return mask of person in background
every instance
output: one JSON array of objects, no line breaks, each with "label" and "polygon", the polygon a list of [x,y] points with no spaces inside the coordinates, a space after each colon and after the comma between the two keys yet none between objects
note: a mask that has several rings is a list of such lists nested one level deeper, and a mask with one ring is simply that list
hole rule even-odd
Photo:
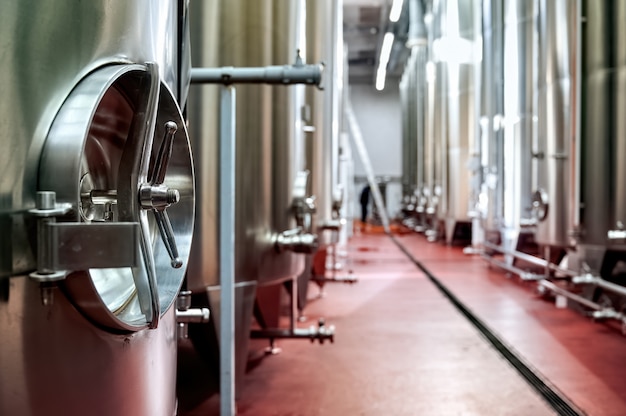
[{"label": "person in background", "polygon": [[368,208],[370,195],[370,186],[366,185],[361,192],[360,196],[361,214],[361,221],[364,225],[366,222],[368,212]]}]

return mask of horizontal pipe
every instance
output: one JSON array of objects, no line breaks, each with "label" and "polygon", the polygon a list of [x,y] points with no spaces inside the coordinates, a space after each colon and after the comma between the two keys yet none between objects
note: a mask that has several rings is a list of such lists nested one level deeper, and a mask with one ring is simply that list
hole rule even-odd
[{"label": "horizontal pipe", "polygon": [[539,286],[542,286],[552,292],[566,297],[579,303],[591,309],[598,311],[603,309],[603,307],[587,299],[566,290],[560,287],[549,281],[545,280],[539,281]]},{"label": "horizontal pipe", "polygon": [[504,262],[494,259],[494,258],[483,253],[481,256],[487,261],[496,266],[512,273],[516,274],[523,280],[536,280],[541,279],[544,277],[533,273],[530,273],[515,266],[509,265]]},{"label": "horizontal pipe", "polygon": [[210,312],[208,308],[202,308],[194,309],[196,308],[182,311],[177,309],[176,314],[176,318],[178,323],[208,323],[210,318]]},{"label": "horizontal pipe", "polygon": [[319,339],[328,339],[333,340],[335,329],[333,325],[328,326],[321,326],[317,327],[288,329],[272,328],[256,330],[252,330],[250,334],[251,338],[256,339],[267,339],[265,338],[274,339],[284,338],[291,339],[308,339],[312,340]]},{"label": "horizontal pipe", "polygon": [[304,84],[320,86],[323,70],[321,65],[302,65],[293,65],[239,68],[232,67],[210,68],[191,68],[191,83],[209,83],[229,85],[232,84],[244,84],[248,83],[259,84],[278,84],[283,85]]},{"label": "horizontal pipe", "polygon": [[589,275],[575,277],[572,281],[577,284],[592,284],[607,290],[626,297],[626,287],[610,282],[601,278],[601,277]]},{"label": "horizontal pipe", "polygon": [[524,253],[516,251],[507,250],[500,246],[495,245],[488,242],[483,242],[483,247],[494,250],[504,254],[510,255],[521,260],[543,267],[547,268],[553,271],[559,272],[568,276],[573,277],[577,276],[576,272],[566,269],[560,267],[551,263],[546,260]]}]

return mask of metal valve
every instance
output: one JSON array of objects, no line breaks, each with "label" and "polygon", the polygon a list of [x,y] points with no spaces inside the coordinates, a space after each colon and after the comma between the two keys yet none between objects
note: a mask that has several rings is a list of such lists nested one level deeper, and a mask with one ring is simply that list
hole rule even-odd
[{"label": "metal valve", "polygon": [[318,249],[318,239],[317,235],[303,232],[301,228],[295,228],[297,229],[288,230],[281,233],[276,236],[275,247],[278,252],[289,250],[296,253],[301,253],[310,254],[314,252]]},{"label": "metal valve", "polygon": [[208,323],[210,318],[210,312],[208,308],[194,308],[190,309],[191,305],[191,291],[181,291],[177,299],[176,304],[177,331],[178,339],[184,339],[188,338],[188,323]]}]

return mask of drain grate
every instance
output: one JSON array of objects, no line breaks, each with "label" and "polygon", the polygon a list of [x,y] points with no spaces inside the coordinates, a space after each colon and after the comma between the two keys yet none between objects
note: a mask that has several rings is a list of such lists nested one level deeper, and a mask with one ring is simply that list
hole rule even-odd
[{"label": "drain grate", "polygon": [[558,389],[550,385],[548,381],[529,365],[497,336],[492,330],[473,313],[438,279],[420,262],[399,242],[391,235],[392,240],[400,249],[429,279],[449,300],[457,309],[460,313],[464,315],[495,348],[544,399],[560,416],[585,416],[584,412],[568,400]]}]

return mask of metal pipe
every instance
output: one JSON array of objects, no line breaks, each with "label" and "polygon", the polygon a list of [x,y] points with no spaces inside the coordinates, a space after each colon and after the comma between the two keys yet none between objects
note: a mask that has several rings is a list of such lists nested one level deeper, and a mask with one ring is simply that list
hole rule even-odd
[{"label": "metal pipe", "polygon": [[512,273],[516,274],[523,280],[529,281],[532,280],[538,280],[543,278],[543,276],[528,272],[516,267],[495,259],[494,258],[483,253],[482,258],[494,265]]},{"label": "metal pipe", "polygon": [[207,308],[193,308],[195,309],[181,310],[176,310],[176,317],[177,323],[208,323],[210,319],[210,310]]},{"label": "metal pipe", "polygon": [[333,325],[325,326],[322,322],[318,327],[312,326],[308,328],[283,329],[279,328],[252,330],[250,334],[251,339],[264,339],[268,338],[273,339],[308,339],[312,342],[318,340],[321,344],[326,340],[334,343],[334,333],[335,329]]},{"label": "metal pipe", "polygon": [[605,308],[587,299],[566,290],[558,286],[551,282],[544,279],[538,282],[540,289],[543,288],[548,290],[559,295],[565,296],[569,299],[573,300],[591,309],[599,311]]},{"label": "metal pipe", "polygon": [[547,290],[577,302],[595,311],[591,313],[591,317],[598,320],[605,319],[614,319],[622,323],[622,332],[626,335],[626,315],[617,311],[611,307],[605,307],[580,296],[570,292],[546,280],[541,280],[539,283],[540,290]]},{"label": "metal pipe", "polygon": [[217,83],[226,85],[237,84],[278,84],[283,85],[304,84],[320,86],[322,78],[322,65],[305,65],[301,63],[293,65],[240,68],[231,67],[211,68],[191,68],[191,83]]},{"label": "metal pipe", "polygon": [[534,256],[517,251],[507,250],[500,246],[492,244],[486,241],[482,243],[485,248],[494,250],[504,254],[510,255],[517,258],[528,262],[554,271],[559,272],[571,277],[576,277],[577,273],[573,271],[565,269],[551,263],[546,260],[538,258]]},{"label": "metal pipe", "polygon": [[572,282],[576,284],[592,284],[615,293],[622,296],[626,296],[626,287],[607,281],[598,276],[589,275],[577,276],[572,279]]},{"label": "metal pipe", "polygon": [[220,218],[219,236],[220,284],[221,288],[220,309],[220,415],[235,415],[235,341],[235,207],[235,184],[236,174],[235,170],[236,140],[236,91],[234,87],[225,85],[221,87],[220,138],[219,143],[220,161],[219,165],[220,173],[219,193],[220,197]]}]

